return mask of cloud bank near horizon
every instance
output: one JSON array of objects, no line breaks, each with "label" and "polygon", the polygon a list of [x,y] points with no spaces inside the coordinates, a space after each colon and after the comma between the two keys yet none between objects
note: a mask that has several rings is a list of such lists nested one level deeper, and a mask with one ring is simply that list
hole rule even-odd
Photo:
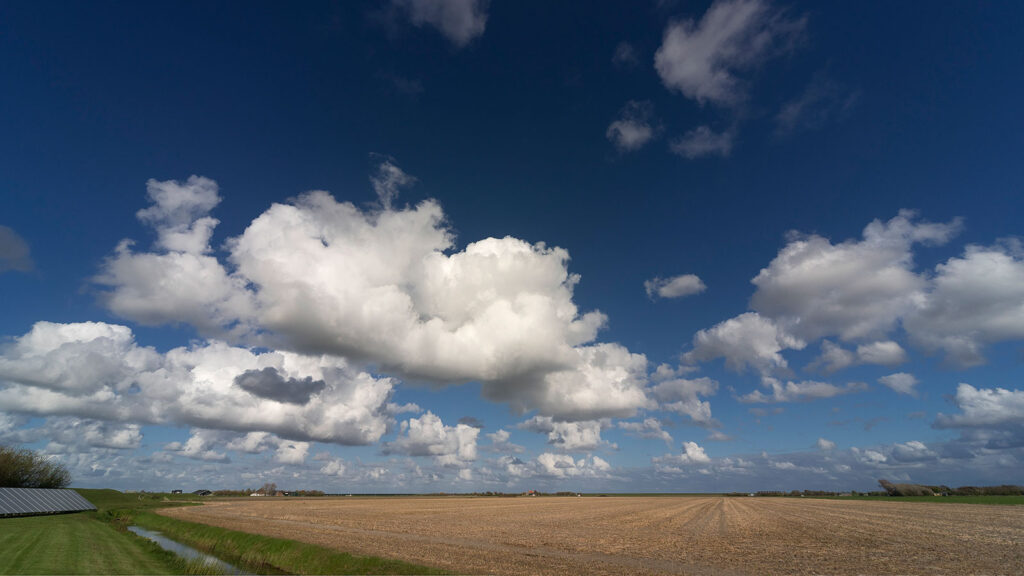
[{"label": "cloud bank near horizon", "polygon": [[[270,463],[306,466],[313,443],[380,446],[383,455],[431,461],[413,477],[430,483],[451,472],[464,482],[506,482],[530,477],[614,482],[620,472],[596,453],[615,453],[617,444],[601,437],[606,429],[673,444],[673,437],[652,414],[673,413],[711,432],[710,440],[729,439],[712,416],[711,401],[720,383],[691,373],[720,358],[734,371],[754,371],[765,389],[733,394],[741,404],[806,402],[869,390],[865,383],[793,379],[786,352],[820,344],[821,356],[806,368],[831,375],[856,365],[897,366],[908,359],[905,347],[944,352],[948,362],[967,367],[981,363],[986,345],[1023,338],[1024,260],[1018,243],[1006,239],[989,246],[972,245],[929,272],[914,269],[914,246],[951,242],[963,222],[928,223],[909,211],[867,225],[861,238],[835,243],[821,236],[791,233],[776,257],[752,279],[751,310],[696,333],[680,367],[662,365],[652,372],[644,355],[596,338],[608,319],[600,311],[580,312],[572,296],[580,277],[569,272],[567,250],[510,237],[475,240],[459,250],[439,204],[431,199],[414,206],[396,206],[397,189],[416,181],[390,161],[377,186],[380,204],[363,209],[318,190],[268,208],[238,234],[215,246],[213,209],[222,201],[217,183],[204,177],[146,183],[150,205],[136,214],[156,235],[151,247],[140,251],[132,240],[121,241],[96,275],[103,304],[115,315],[145,325],[187,324],[206,339],[164,352],[137,343],[130,327],[102,322],[40,323],[0,351],[0,402],[5,412],[0,433],[10,438],[29,437],[23,415],[44,417],[53,431],[47,449],[71,458],[94,449],[116,454],[141,446],[144,425],[191,426],[188,441],[167,443],[155,458],[224,463],[239,455],[270,454]],[[1019,452],[1024,421],[1014,390],[977,388],[963,383],[955,395],[960,414],[938,415],[934,428],[961,431],[961,439],[924,449],[912,443],[844,451],[847,462],[830,467],[769,460],[771,470],[825,470],[837,478],[859,465],[889,463],[895,477],[907,462],[945,464],[968,459],[991,463]],[[525,461],[505,429],[491,434],[487,452],[507,452],[493,459],[478,457],[479,426],[446,424],[431,412],[401,420],[402,412],[423,413],[422,407],[391,401],[403,379],[442,386],[479,381],[484,398],[532,415],[517,429],[546,436],[551,451]],[[693,466],[712,474],[744,474],[744,459],[713,459],[690,438],[681,451],[651,460],[652,478],[687,475]],[[648,294],[674,299],[705,290],[695,274],[648,281]],[[896,393],[915,396],[918,379],[900,371],[877,380]],[[355,462],[313,460],[328,477],[372,470]]]}]

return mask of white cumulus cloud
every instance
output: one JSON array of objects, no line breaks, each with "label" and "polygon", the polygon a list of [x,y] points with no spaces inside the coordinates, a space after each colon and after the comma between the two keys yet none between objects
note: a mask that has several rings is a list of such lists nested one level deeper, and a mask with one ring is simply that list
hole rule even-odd
[{"label": "white cumulus cloud", "polygon": [[806,345],[803,341],[783,331],[770,319],[762,316],[755,312],[748,312],[722,322],[709,329],[699,331],[693,338],[693,349],[683,355],[684,361],[691,363],[709,361],[720,357],[725,359],[726,364],[730,369],[741,371],[749,367],[766,374],[776,369],[786,369],[788,365],[781,352],[787,349],[801,349]]},{"label": "white cumulus cloud", "polygon": [[928,350],[940,350],[945,352],[949,361],[960,366],[972,366],[984,363],[983,349],[986,345],[1003,341],[1024,339],[1024,253],[1019,242],[1010,242],[990,247],[968,246],[962,257],[952,258],[937,267],[932,289],[905,320],[903,324],[914,342]]},{"label": "white cumulus cloud", "polygon": [[660,457],[651,458],[656,470],[663,473],[677,473],[688,467],[707,464],[711,463],[711,458],[707,456],[703,447],[699,446],[696,442],[688,441],[682,444],[683,451],[678,454],[666,454]]},{"label": "white cumulus cloud", "polygon": [[[938,428],[970,428],[1015,429],[1024,433],[1024,390],[1011,390],[1003,388],[977,388],[965,383],[958,384],[954,402],[961,412],[953,415],[939,414],[935,423]],[[1024,441],[1024,434],[1020,437]]]},{"label": "white cumulus cloud", "polygon": [[706,290],[706,286],[702,280],[696,275],[692,274],[686,274],[668,278],[657,277],[653,279],[645,281],[644,286],[648,297],[677,298],[698,294]]},{"label": "white cumulus cloud", "polygon": [[652,397],[658,401],[661,409],[671,411],[688,416],[697,424],[707,426],[716,424],[712,417],[710,402],[701,400],[701,396],[711,396],[718,392],[718,381],[705,377],[692,379],[680,378],[672,378],[660,381],[651,388],[650,392]]},{"label": "white cumulus cloud", "polygon": [[[395,381],[354,370],[340,357],[302,355],[280,351],[257,352],[213,340],[173,349],[164,354],[136,344],[129,328],[101,323],[60,324],[40,322],[0,353],[0,403],[6,411],[42,416],[67,415],[113,422],[186,425],[204,429],[270,433],[296,441],[313,440],[343,444],[367,444],[377,441],[387,430],[398,407],[390,403]],[[323,382],[323,387],[303,403],[267,398],[268,394],[255,394],[236,384],[240,375],[272,367],[285,385],[310,381]],[[247,440],[258,445],[260,437]]]},{"label": "white cumulus cloud", "polygon": [[648,101],[629,101],[620,112],[618,117],[608,127],[606,131],[606,138],[613,143],[620,152],[632,152],[640,149],[655,136],[658,130],[658,126],[653,114],[653,105]]},{"label": "white cumulus cloud", "polygon": [[762,0],[717,0],[708,9],[699,22],[683,20],[670,23],[664,32],[663,41],[655,56],[655,67],[665,86],[703,104],[734,105],[745,99],[745,91],[740,73],[787,49],[793,38],[805,25],[802,19],[793,20]]},{"label": "white cumulus cloud", "polygon": [[916,395],[915,387],[919,382],[917,378],[912,374],[903,372],[899,372],[881,377],[878,380],[880,383],[901,394]]},{"label": "white cumulus cloud", "polygon": [[440,418],[429,411],[418,418],[409,419],[401,423],[401,430],[397,439],[384,445],[384,454],[403,454],[411,456],[431,456],[439,465],[464,468],[477,458],[477,439],[480,429],[463,424],[452,426],[445,425]]},{"label": "white cumulus cloud", "polygon": [[557,478],[594,478],[605,477],[609,475],[611,467],[607,461],[597,456],[590,456],[586,458],[574,459],[571,455],[563,454],[543,453],[537,457],[536,461],[539,465],[536,469],[536,474],[544,476],[551,476]]},{"label": "white cumulus cloud", "polygon": [[[649,404],[644,392],[646,359],[615,344],[592,343],[607,319],[598,311],[580,313],[572,299],[578,276],[568,273],[568,251],[510,237],[481,239],[456,252],[440,206],[430,199],[413,207],[389,208],[397,185],[394,169],[378,175],[381,207],[363,210],[323,192],[307,192],[287,204],[274,204],[250,224],[240,236],[226,240],[227,259],[223,263],[209,253],[209,233],[187,246],[160,242],[152,252],[133,252],[130,241],[124,241],[107,261],[96,281],[107,288],[102,299],[113,313],[146,324],[190,323],[203,334],[242,344],[291,349],[313,354],[327,353],[379,366],[382,371],[438,383],[481,381],[487,398],[512,404],[516,408],[564,418],[627,417]],[[166,228],[211,231],[216,221],[205,214],[219,199],[214,182],[196,176],[185,183],[150,182],[152,207],[139,213],[160,232]]]},{"label": "white cumulus cloud", "polygon": [[958,220],[945,224],[914,222],[915,214],[902,210],[897,216],[886,222],[875,220],[864,229],[862,241],[850,240],[837,244],[817,235],[792,234],[788,243],[770,264],[752,280],[757,289],[751,300],[751,307],[761,315],[770,318],[788,333],[804,341],[835,335],[845,341],[881,338],[890,332],[899,318],[915,307],[926,287],[926,280],[912,271],[912,246],[917,243],[940,244],[947,242],[961,228]]},{"label": "white cumulus cloud", "polygon": [[519,424],[519,428],[547,435],[549,444],[562,451],[569,452],[589,452],[601,448],[607,448],[616,449],[615,445],[601,439],[601,430],[611,425],[606,421],[587,421],[567,422],[554,420],[550,417],[540,416],[535,416],[532,418]]}]

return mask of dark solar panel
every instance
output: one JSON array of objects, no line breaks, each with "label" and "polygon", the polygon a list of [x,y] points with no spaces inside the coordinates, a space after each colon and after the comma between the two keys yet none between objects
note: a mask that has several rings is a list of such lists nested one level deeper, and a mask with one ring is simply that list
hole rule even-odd
[{"label": "dark solar panel", "polygon": [[71,512],[97,509],[89,501],[73,490],[67,489],[4,488],[0,488],[0,517]]}]

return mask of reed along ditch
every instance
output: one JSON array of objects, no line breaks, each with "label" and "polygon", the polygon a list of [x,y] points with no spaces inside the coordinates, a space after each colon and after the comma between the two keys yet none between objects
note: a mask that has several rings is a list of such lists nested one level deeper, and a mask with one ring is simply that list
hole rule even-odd
[{"label": "reed along ditch", "polygon": [[214,569],[218,572],[231,575],[246,574],[250,573],[211,555],[202,552],[164,536],[161,532],[147,529],[133,525],[127,527],[127,530],[137,535],[153,541],[165,550],[169,551],[188,561],[198,561]]}]

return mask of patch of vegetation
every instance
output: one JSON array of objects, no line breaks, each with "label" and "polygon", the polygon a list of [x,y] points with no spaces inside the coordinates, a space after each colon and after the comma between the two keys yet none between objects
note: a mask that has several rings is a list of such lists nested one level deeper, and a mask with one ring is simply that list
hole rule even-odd
[{"label": "patch of vegetation", "polygon": [[64,488],[70,484],[71,478],[69,471],[60,463],[52,460],[43,455],[29,449],[21,449],[0,445],[0,487],[29,488]]},{"label": "patch of vegetation", "polygon": [[263,574],[444,574],[447,572],[436,569],[383,558],[356,556],[301,542],[262,536],[164,517],[147,511],[138,511],[133,514],[133,523],[148,529],[158,530],[168,537],[243,568]]},{"label": "patch of vegetation", "polygon": [[843,499],[882,501],[941,503],[950,503],[990,505],[1024,505],[1024,496],[979,495],[975,496],[967,495],[931,496],[913,496],[895,497],[877,494],[871,495],[864,494],[844,497]]},{"label": "patch of vegetation", "polygon": [[965,486],[953,488],[943,485],[895,484],[881,478],[878,483],[885,491],[888,496],[906,497],[913,496],[932,496],[936,495],[947,496],[1024,496],[1024,487],[1013,485],[987,486],[988,487]]},{"label": "patch of vegetation", "polygon": [[149,492],[125,493],[110,489],[88,489],[78,488],[74,490],[95,505],[98,513],[103,514],[118,510],[134,510],[174,506],[193,505],[197,504],[200,497],[190,494],[150,493]]},{"label": "patch of vegetation", "polygon": [[196,567],[191,567],[174,555],[161,549],[154,543],[134,536],[126,537],[109,524],[99,521],[92,512],[73,514],[10,518],[0,519],[0,574],[181,574],[196,573]]}]

